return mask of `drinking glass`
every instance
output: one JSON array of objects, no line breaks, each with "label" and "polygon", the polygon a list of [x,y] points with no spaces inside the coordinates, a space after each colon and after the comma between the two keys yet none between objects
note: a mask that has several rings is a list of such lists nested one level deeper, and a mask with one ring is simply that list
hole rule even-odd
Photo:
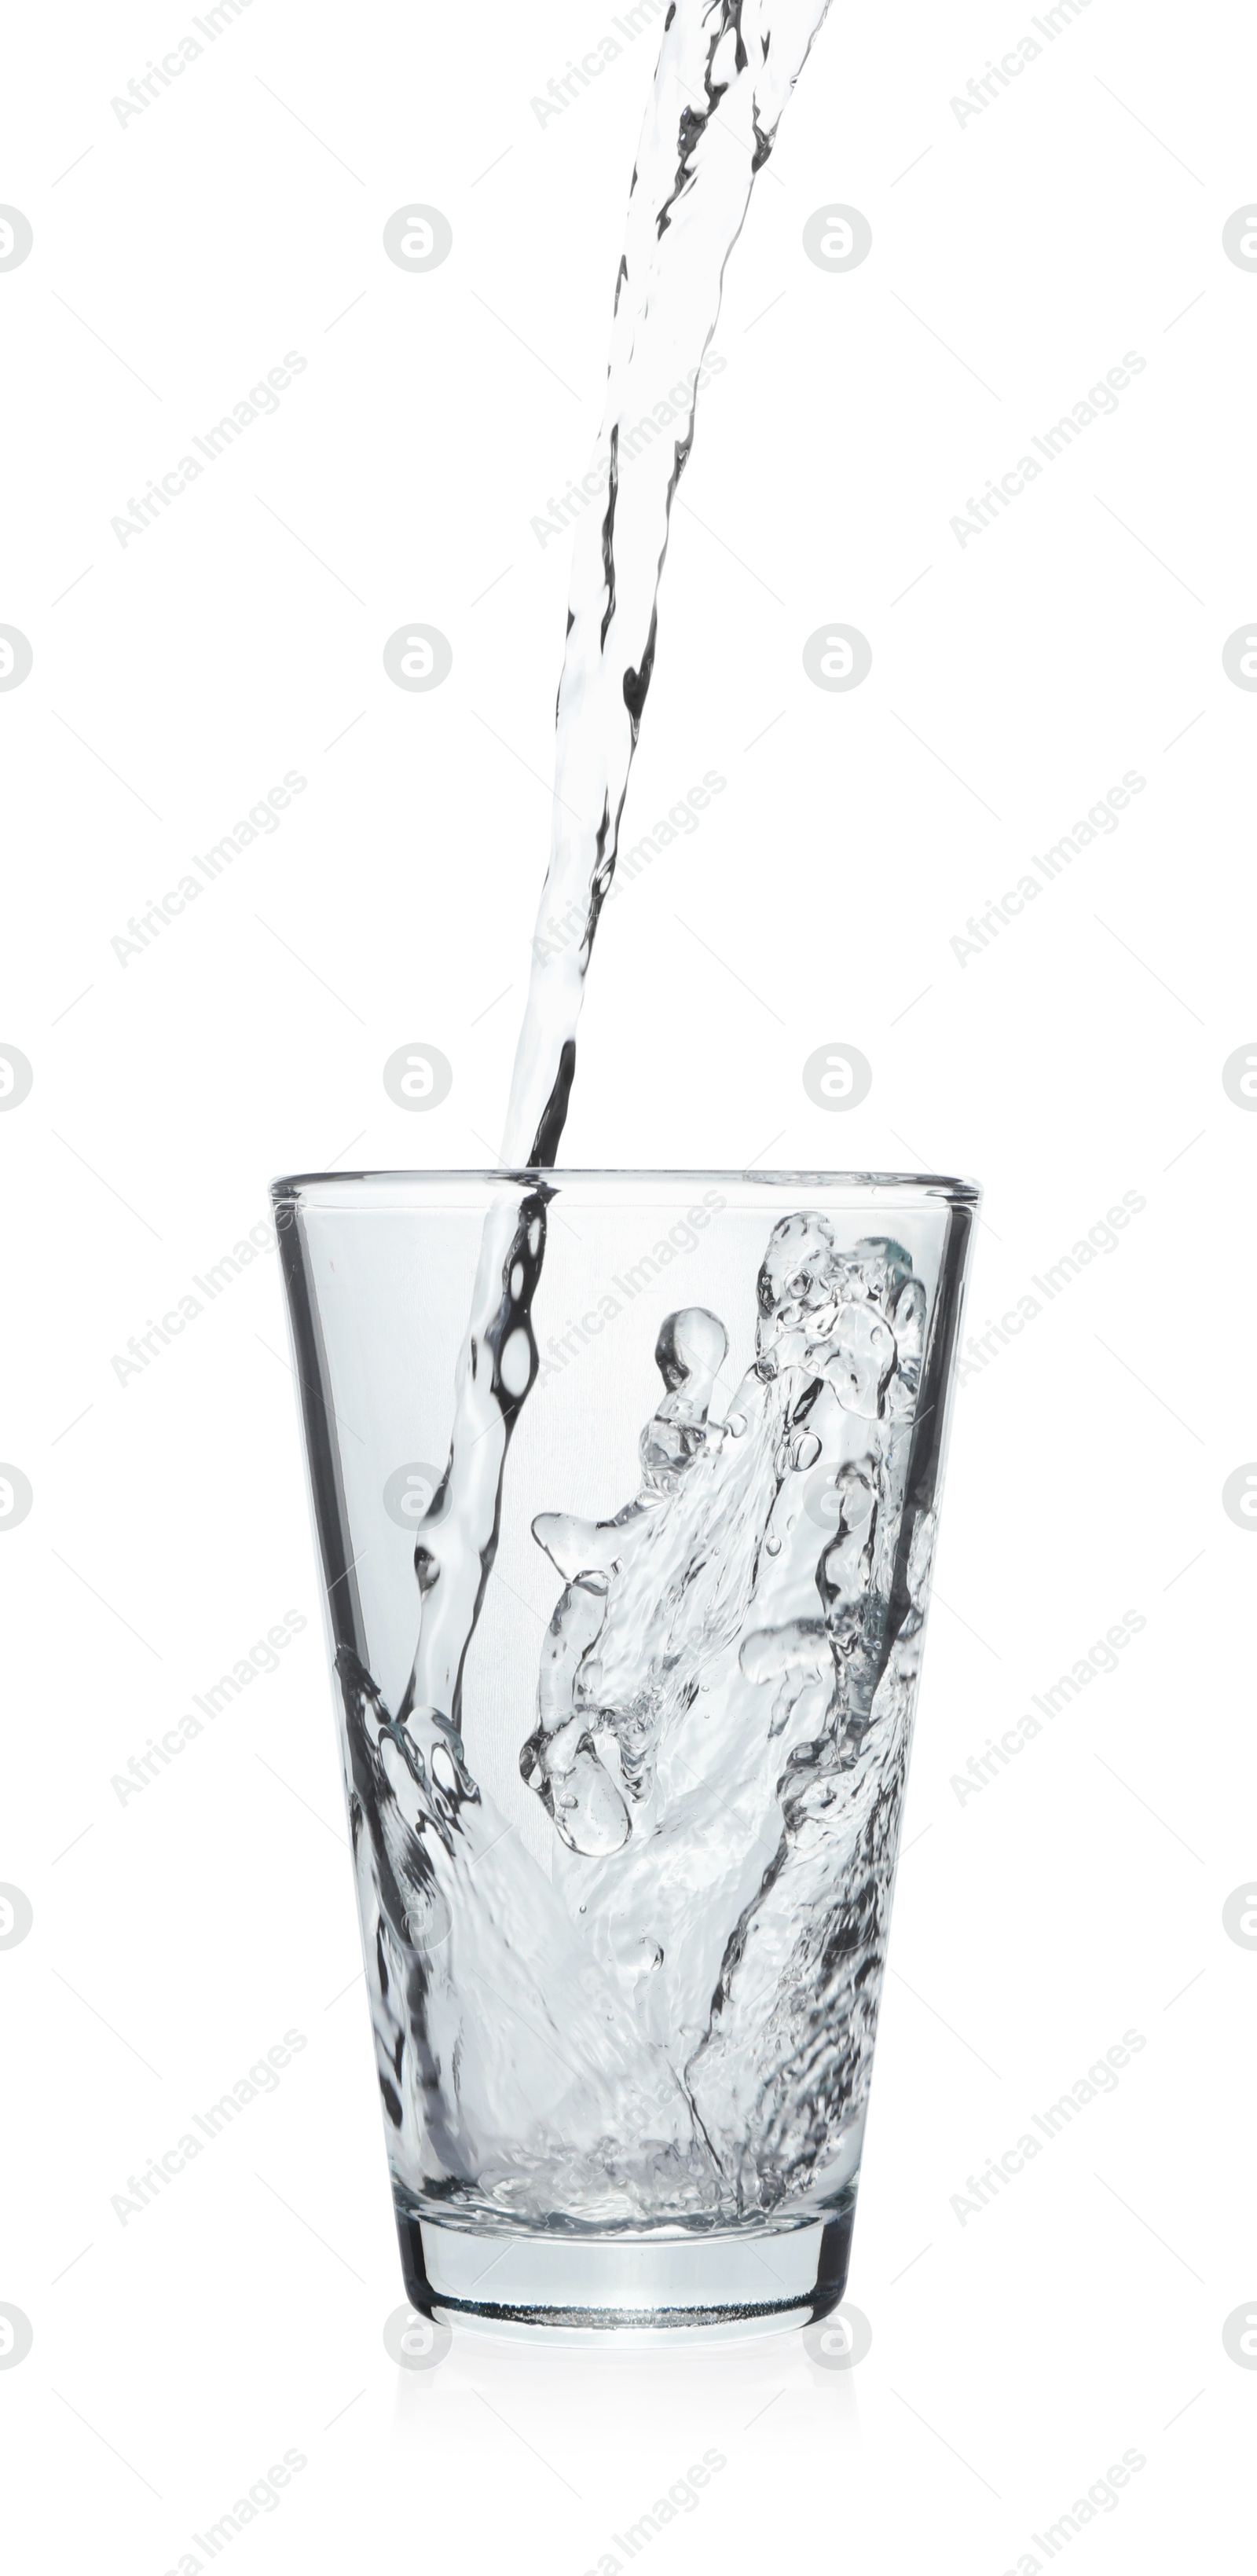
[{"label": "drinking glass", "polygon": [[[535,1171],[298,1175],[273,1184],[326,1609],[370,2005],[405,2287],[416,2310],[519,2330],[728,2336],[822,2318],[843,2296],[888,1930],[975,1185],[935,1175]],[[489,1278],[500,1321],[466,1345]]]}]

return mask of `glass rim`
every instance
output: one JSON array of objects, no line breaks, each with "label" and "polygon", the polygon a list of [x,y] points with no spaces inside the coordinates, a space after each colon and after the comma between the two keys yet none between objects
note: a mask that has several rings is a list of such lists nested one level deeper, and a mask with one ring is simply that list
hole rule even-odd
[{"label": "glass rim", "polygon": [[340,1196],[357,1189],[375,1194],[385,1186],[420,1195],[446,1188],[473,1185],[486,1189],[504,1185],[560,1187],[575,1184],[650,1186],[686,1184],[796,1192],[801,1189],[845,1190],[865,1198],[914,1196],[975,1207],[982,1201],[982,1184],[970,1178],[928,1172],[910,1173],[879,1170],[765,1169],[702,1167],[623,1167],[511,1166],[506,1164],[488,1167],[371,1168],[351,1171],[298,1172],[279,1175],[270,1182],[271,1202],[277,1206],[314,1192]]}]

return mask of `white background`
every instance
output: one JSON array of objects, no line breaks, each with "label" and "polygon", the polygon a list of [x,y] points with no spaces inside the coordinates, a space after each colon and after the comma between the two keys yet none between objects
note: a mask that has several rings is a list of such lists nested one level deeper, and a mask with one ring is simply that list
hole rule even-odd
[{"label": "white background", "polygon": [[[629,841],[714,766],[728,792],[608,913],[589,983],[568,1162],[926,1167],[977,1174],[988,1191],[970,1314],[999,1316],[1127,1191],[1146,1208],[960,1395],[850,2290],[874,2337],[857,2369],[821,2371],[791,2336],[725,2355],[562,2356],[460,2336],[437,2371],[399,2372],[381,2338],[400,2294],[277,1272],[266,1256],[125,1385],[110,1362],[261,1217],[277,1169],[485,1161],[498,1135],[539,882],[570,543],[531,530],[592,448],[630,167],[655,49],[645,36],[544,127],[529,102],[612,22],[610,0],[469,11],[259,0],[125,126],[109,102],[193,24],[169,2],[11,20],[0,196],[29,217],[34,250],[0,280],[7,503],[0,618],[31,639],[31,676],[0,700],[7,793],[3,1025],[35,1087],[0,1123],[7,1227],[2,1454],[31,1479],[34,1508],[1,1536],[9,1685],[0,1876],[30,1897],[34,1929],[0,1957],[7,2104],[0,2296],[32,2320],[32,2352],[0,2377],[11,2563],[161,2572],[208,2561],[192,2540],[291,2447],[307,2465],[229,2550],[245,2568],[608,2567],[613,2541],[710,2446],[726,2458],[697,2507],[646,2545],[652,2566],[817,2562],[1001,2572],[1047,2564],[1040,2533],[1130,2448],[1146,2465],[1064,2548],[1095,2570],[1218,2564],[1235,2549],[1257,2380],[1223,2349],[1222,2322],[1257,2293],[1251,2190],[1253,1953],[1225,1936],[1221,1907],[1254,1866],[1248,1534],[1222,1511],[1223,1479],[1257,1453],[1251,1331],[1253,1119],[1223,1091],[1222,1062],[1255,1036],[1249,784],[1257,700],[1225,676],[1222,645],[1257,609],[1251,494],[1255,278],[1223,255],[1221,228],[1252,188],[1253,32],[1247,14],[1099,0],[963,126],[948,101],[1031,26],[1029,5],[835,9],[802,80],[734,259],[664,583],[659,660],[625,821]],[[125,2228],[110,2198],[290,2027],[307,2039],[277,2088]],[[111,1779],[291,1607],[308,1623],[272,1673],[125,1805]],[[281,405],[124,548],[109,524],[290,349],[308,360]],[[110,941],[292,767],[308,790],[197,904],[123,966]],[[950,2200],[1129,2027],[1147,2046],[1039,2161],[963,2226]],[[1022,917],[961,966],[950,940],[1132,767],[1147,790]],[[964,548],[948,522],[1131,350],[1146,361],[1119,404]],[[962,1805],[950,1781],[1132,1606],[1147,1628],[1009,1768]],[[383,1060],[410,1039],[448,1054],[454,1090],[422,1121],[386,1098]],[[384,258],[384,221],[414,199],[447,213],[453,254],[418,277]],[[872,1093],[845,1117],[807,1100],[803,1059],[839,1039],[869,1056]],[[429,695],[391,685],[383,641],[416,618],[451,639],[452,676]],[[828,619],[868,635],[872,674],[847,696],[812,686],[801,646]],[[847,276],[808,263],[803,223],[833,200],[868,216],[873,252]]]}]

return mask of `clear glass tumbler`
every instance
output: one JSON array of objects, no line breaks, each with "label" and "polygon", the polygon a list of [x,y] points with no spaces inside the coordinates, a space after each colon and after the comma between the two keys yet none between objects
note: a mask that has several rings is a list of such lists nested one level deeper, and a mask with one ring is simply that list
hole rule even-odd
[{"label": "clear glass tumbler", "polygon": [[[367,1976],[406,2290],[423,2313],[540,2328],[728,2332],[809,2322],[838,2304],[845,2286],[965,1269],[979,1192],[957,1179],[887,1175],[441,1171],[290,1177],[273,1185],[327,1607]],[[475,1284],[501,1281],[500,1325],[463,1358]],[[432,1690],[433,1637],[469,1604],[443,1691]]]}]

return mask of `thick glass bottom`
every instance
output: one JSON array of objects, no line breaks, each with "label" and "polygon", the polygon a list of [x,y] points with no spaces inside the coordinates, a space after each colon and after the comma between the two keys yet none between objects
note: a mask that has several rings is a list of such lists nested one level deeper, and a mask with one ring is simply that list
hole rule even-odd
[{"label": "thick glass bottom", "polygon": [[483,2233],[398,2211],[398,2232],[406,2290],[415,2310],[444,2322],[478,2322],[511,2332],[616,2333],[646,2340],[682,2332],[713,2339],[803,2326],[830,2313],[841,2302],[846,2284],[854,2203],[844,2211],[789,2230],[749,2229],[699,2236],[681,2232],[646,2237],[506,2235]]}]

